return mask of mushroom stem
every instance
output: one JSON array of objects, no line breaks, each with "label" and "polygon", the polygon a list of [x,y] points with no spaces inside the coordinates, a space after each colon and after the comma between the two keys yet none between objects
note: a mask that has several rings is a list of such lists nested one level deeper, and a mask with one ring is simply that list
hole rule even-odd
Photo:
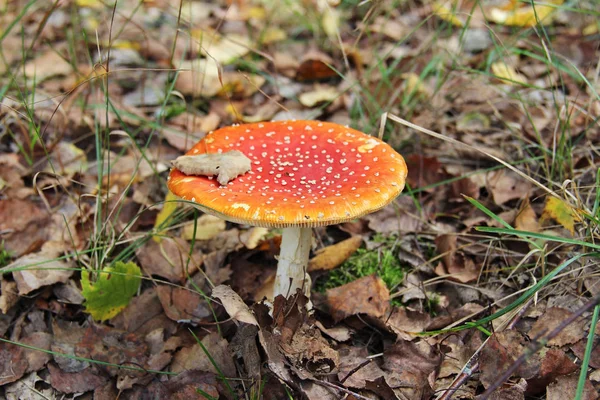
[{"label": "mushroom stem", "polygon": [[310,298],[310,289],[311,283],[310,278],[307,272],[309,256],[311,244],[312,232],[311,228],[290,227],[283,229],[281,247],[278,264],[273,296],[274,298],[280,294],[287,298],[296,293],[296,289],[299,288]]}]

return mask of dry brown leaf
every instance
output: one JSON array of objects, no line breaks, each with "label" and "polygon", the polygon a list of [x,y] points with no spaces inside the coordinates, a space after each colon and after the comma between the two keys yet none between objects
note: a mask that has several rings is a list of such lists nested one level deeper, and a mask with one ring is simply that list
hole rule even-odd
[{"label": "dry brown leaf", "polygon": [[192,276],[198,269],[201,264],[200,255],[195,252],[190,260],[189,250],[190,246],[185,240],[178,238],[164,238],[158,243],[155,241],[147,241],[145,245],[137,250],[136,253],[140,266],[147,275],[154,275],[162,277],[174,283],[182,283],[186,280],[188,276]]},{"label": "dry brown leaf", "polygon": [[158,294],[159,299],[168,318],[177,322],[189,321],[194,322],[200,322],[204,321],[208,318],[212,318],[212,313],[205,299],[195,292],[184,288],[162,285],[158,285],[156,289]]},{"label": "dry brown leaf", "polygon": [[31,79],[35,79],[38,83],[50,77],[58,75],[68,75],[73,69],[72,65],[61,56],[57,52],[54,48],[43,53],[25,64],[24,71],[25,75]]},{"label": "dry brown leaf", "polygon": [[107,381],[107,378],[101,374],[99,374],[91,368],[88,368],[80,372],[71,373],[65,372],[53,364],[49,364],[48,367],[50,374],[49,381],[53,388],[60,392],[69,394],[74,393],[81,393],[93,390],[102,385]]},{"label": "dry brown leaf", "polygon": [[[178,351],[174,357],[171,367],[171,372],[179,373],[188,370],[195,369],[216,374],[223,374],[225,377],[232,378],[236,376],[236,370],[232,357],[228,348],[228,342],[216,333],[211,333],[201,340],[208,353],[205,352],[199,344],[195,344],[191,347],[185,347]],[[219,367],[220,371],[215,368],[213,361]]]},{"label": "dry brown leaf", "polygon": [[394,307],[388,318],[384,318],[386,325],[401,339],[410,341],[419,337],[418,334],[426,329],[430,323],[431,319],[430,314],[422,312],[410,310],[403,307]]},{"label": "dry brown leaf", "polygon": [[487,187],[491,194],[495,203],[501,205],[511,200],[524,198],[528,195],[531,189],[531,183],[524,180],[513,172],[502,169],[503,170],[491,171],[486,174]]},{"label": "dry brown leaf", "polygon": [[[531,339],[536,338],[541,335],[546,336],[556,328],[566,319],[570,317],[573,313],[567,309],[556,307],[551,307],[544,312],[533,325],[528,334]],[[569,344],[573,344],[579,341],[584,335],[585,319],[580,318],[566,326],[558,335],[548,341],[548,346],[563,346]]]},{"label": "dry brown leaf", "polygon": [[515,219],[515,229],[520,230],[533,232],[537,232],[541,229],[535,212],[531,206],[527,198],[523,203],[520,210],[517,215]]},{"label": "dry brown leaf", "polygon": [[186,175],[192,175],[217,176],[217,181],[222,185],[227,185],[228,182],[245,173],[251,170],[251,160],[241,152],[236,150],[220,153],[211,153],[189,156],[185,155],[179,157],[172,162],[175,167]]},{"label": "dry brown leaf", "polygon": [[232,319],[254,325],[259,325],[255,317],[239,295],[228,286],[224,285],[220,285],[212,289],[212,297],[218,298],[225,309]]},{"label": "dry brown leaf", "polygon": [[438,253],[442,256],[442,260],[435,269],[435,273],[441,276],[446,276],[451,279],[454,279],[460,282],[465,283],[473,281],[477,279],[480,273],[480,267],[469,257],[465,255],[457,249],[457,235],[440,235],[435,240]]},{"label": "dry brown leaf", "polygon": [[74,271],[74,267],[69,261],[57,259],[59,253],[52,250],[43,250],[38,253],[23,256],[7,266],[8,269],[15,269],[22,268],[22,270],[13,272],[13,276],[17,285],[19,295],[25,295],[41,287],[51,285],[59,282],[64,283],[71,277]]},{"label": "dry brown leaf", "polygon": [[383,280],[375,275],[371,275],[356,280],[343,286],[327,290],[327,302],[330,308],[331,314],[335,321],[339,321],[350,316],[360,314],[365,314],[374,318],[379,318],[385,315],[389,308],[390,304],[389,302],[390,298],[389,292]]},{"label": "dry brown leaf", "polygon": [[323,248],[316,252],[315,256],[309,261],[308,268],[308,272],[324,270],[330,270],[336,268],[348,259],[362,244],[362,236],[355,235],[336,244]]},{"label": "dry brown leaf", "polygon": [[[547,387],[546,396],[546,400],[555,400],[574,399],[576,393],[578,382],[578,374],[571,374],[573,375],[559,377],[556,381],[552,383]],[[583,394],[580,400],[597,400],[599,396],[598,392],[590,381],[586,379]]]}]

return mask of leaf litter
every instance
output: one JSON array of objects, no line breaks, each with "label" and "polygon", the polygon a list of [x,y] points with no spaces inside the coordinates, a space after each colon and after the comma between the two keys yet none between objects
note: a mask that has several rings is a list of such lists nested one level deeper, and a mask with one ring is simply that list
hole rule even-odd
[{"label": "leaf litter", "polygon": [[[511,1],[475,4],[471,2],[424,2],[411,7],[383,2],[350,4],[335,1],[293,2],[283,7],[270,1],[183,2],[180,12],[166,1],[136,2],[125,0],[113,7],[99,1],[75,1],[67,5],[2,3],[0,142],[0,397],[10,399],[67,398],[170,398],[174,399],[241,398],[374,399],[573,398],[579,387],[583,399],[597,399],[600,379],[597,343],[586,351],[590,314],[581,310],[597,296],[596,257],[591,255],[572,264],[529,302],[493,321],[472,324],[502,310],[521,294],[597,239],[596,147],[600,134],[596,68],[598,31],[592,12],[565,7],[561,1],[533,5]],[[403,116],[412,122],[468,145],[459,147],[388,122],[380,134],[404,155],[409,166],[408,189],[391,205],[351,223],[316,229],[309,267],[314,282],[311,313],[305,308],[309,300],[301,293],[270,302],[281,232],[238,225],[196,211],[167,195],[164,180],[172,161],[213,129],[236,123],[283,119],[317,118],[349,125],[375,135],[383,112]],[[200,171],[194,163],[188,173],[214,176],[222,186],[251,169],[247,159],[233,152],[207,156]],[[522,240],[504,233],[482,233],[480,227],[509,228],[539,235]],[[522,174],[503,168],[484,153],[506,161]],[[578,382],[583,359],[589,362],[587,379]],[[503,383],[497,380],[513,367]]]}]

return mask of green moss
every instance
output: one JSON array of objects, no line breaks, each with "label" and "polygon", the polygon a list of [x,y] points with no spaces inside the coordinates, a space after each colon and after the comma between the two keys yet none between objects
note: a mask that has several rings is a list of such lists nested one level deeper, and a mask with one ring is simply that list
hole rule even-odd
[{"label": "green moss", "polygon": [[385,283],[388,288],[392,289],[399,285],[402,281],[404,276],[404,269],[394,252],[388,248],[374,250],[360,249],[343,264],[338,268],[331,271],[326,275],[317,280],[316,286],[317,290],[323,292],[329,289],[343,285],[368,275],[377,274]]},{"label": "green moss", "polygon": [[6,266],[10,263],[11,259],[9,252],[4,248],[4,242],[0,243],[0,268],[2,268]]}]

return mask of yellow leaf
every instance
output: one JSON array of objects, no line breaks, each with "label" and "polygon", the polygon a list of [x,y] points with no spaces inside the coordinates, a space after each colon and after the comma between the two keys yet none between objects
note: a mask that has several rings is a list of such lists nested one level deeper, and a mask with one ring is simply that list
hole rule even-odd
[{"label": "yellow leaf", "polygon": [[176,209],[178,207],[178,203],[174,200],[177,200],[177,196],[176,196],[170,192],[168,192],[165,198],[165,202],[162,209],[158,214],[155,221],[154,228],[157,229],[163,228],[162,230],[157,230],[157,234],[153,236],[153,240],[158,243],[163,239],[159,236],[165,232],[163,224],[166,222],[166,221]]},{"label": "yellow leaf", "polygon": [[362,244],[362,237],[357,235],[351,237],[336,244],[324,248],[318,251],[314,257],[309,262],[308,267],[308,271],[329,270],[337,267],[347,260]]},{"label": "yellow leaf", "polygon": [[221,218],[207,214],[204,214],[198,218],[195,224],[193,223],[184,226],[181,235],[184,240],[191,240],[194,236],[194,229],[196,230],[195,235],[195,240],[209,240],[215,237],[226,228],[226,222]]},{"label": "yellow leaf", "polygon": [[565,202],[560,199],[553,197],[549,197],[546,202],[541,218],[542,221],[552,219],[574,234],[574,223],[581,220],[576,213],[575,209],[570,206]]},{"label": "yellow leaf", "polygon": [[492,63],[491,68],[492,73],[498,78],[502,80],[506,81],[511,84],[526,84],[527,80],[525,76],[519,73],[511,66],[502,61]]},{"label": "yellow leaf", "polygon": [[463,27],[464,25],[463,21],[459,19],[456,15],[456,13],[451,10],[444,4],[440,1],[433,3],[433,10],[434,14],[438,16],[441,19],[451,23],[453,25],[459,27]]},{"label": "yellow leaf", "polygon": [[488,19],[493,22],[504,25],[511,26],[529,27],[534,26],[539,22],[544,25],[549,25],[552,21],[552,15],[557,8],[556,6],[563,4],[564,0],[549,0],[542,4],[535,2],[533,7],[529,5],[525,6],[519,1],[513,1],[508,9],[504,8],[495,7],[490,10]]},{"label": "yellow leaf", "polygon": [[312,108],[318,104],[329,102],[333,101],[340,96],[339,92],[336,88],[327,86],[321,86],[316,88],[312,91],[303,93],[298,96],[299,102],[306,107]]}]

